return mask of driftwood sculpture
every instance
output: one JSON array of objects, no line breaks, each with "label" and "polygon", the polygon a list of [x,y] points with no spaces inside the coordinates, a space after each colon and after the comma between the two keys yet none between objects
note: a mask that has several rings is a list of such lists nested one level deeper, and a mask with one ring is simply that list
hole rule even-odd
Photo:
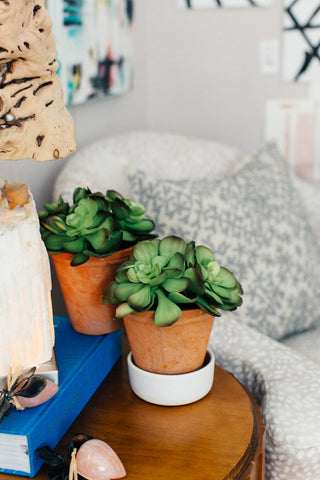
[{"label": "driftwood sculpture", "polygon": [[44,0],[0,0],[0,160],[16,160],[30,158],[40,161],[53,160],[65,157],[76,150],[75,137],[75,127],[71,116],[65,108],[61,83],[56,73],[59,66],[56,57],[55,43],[51,28],[52,22],[44,4]]}]

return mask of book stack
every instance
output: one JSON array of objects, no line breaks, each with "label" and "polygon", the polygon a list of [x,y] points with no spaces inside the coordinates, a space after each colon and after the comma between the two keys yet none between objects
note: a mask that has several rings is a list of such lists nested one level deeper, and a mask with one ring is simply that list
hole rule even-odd
[{"label": "book stack", "polygon": [[56,317],[54,318],[55,334],[55,351],[59,374],[59,390],[50,400],[40,406],[20,411],[12,409],[7,417],[5,417],[0,425],[0,472],[34,477],[44,462],[34,453],[36,449],[47,444],[54,449],[64,434],[79,414],[121,355],[122,351],[120,330],[107,335],[95,336],[90,336],[79,334],[72,329],[68,317]]}]

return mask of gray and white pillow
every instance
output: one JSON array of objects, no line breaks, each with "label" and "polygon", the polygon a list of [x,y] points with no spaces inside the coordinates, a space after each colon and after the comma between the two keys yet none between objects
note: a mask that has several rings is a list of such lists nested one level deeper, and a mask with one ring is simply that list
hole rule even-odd
[{"label": "gray and white pillow", "polygon": [[244,303],[236,312],[226,313],[276,339],[301,331],[320,323],[320,248],[298,194],[290,182],[285,164],[274,146],[267,145],[254,155],[251,160],[235,173],[218,180],[186,180],[178,182],[147,178],[141,170],[128,176],[133,197],[145,205],[149,217],[154,219],[160,236],[174,234],[182,236],[188,241],[193,240],[211,247],[218,262],[231,270],[244,288]]}]

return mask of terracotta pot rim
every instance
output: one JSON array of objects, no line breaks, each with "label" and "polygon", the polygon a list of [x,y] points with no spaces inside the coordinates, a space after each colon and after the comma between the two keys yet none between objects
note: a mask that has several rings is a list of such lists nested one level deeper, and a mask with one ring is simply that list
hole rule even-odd
[{"label": "terracotta pot rim", "polygon": [[[188,324],[195,323],[201,323],[210,316],[214,322],[215,316],[211,315],[200,308],[193,308],[195,309],[182,310],[182,315],[180,319],[171,325],[164,327],[157,327],[161,329],[173,327],[175,326],[178,327],[182,326],[183,327]],[[152,322],[154,325],[154,310],[149,310],[144,312],[133,312],[129,314],[123,318],[124,322],[128,318],[140,323],[149,324]]]},{"label": "terracotta pot rim", "polygon": [[[101,263],[104,261],[106,262],[111,260],[112,259],[117,257],[117,256],[129,253],[133,248],[133,246],[124,249],[118,250],[114,252],[110,255],[106,257],[98,257],[90,256],[88,260],[83,264],[82,264],[78,266],[82,266],[87,265],[89,261],[91,264],[95,262],[97,263]],[[71,261],[72,255],[74,254],[65,252],[66,253],[49,253],[50,257],[54,260],[56,259],[60,259],[62,261]]]}]

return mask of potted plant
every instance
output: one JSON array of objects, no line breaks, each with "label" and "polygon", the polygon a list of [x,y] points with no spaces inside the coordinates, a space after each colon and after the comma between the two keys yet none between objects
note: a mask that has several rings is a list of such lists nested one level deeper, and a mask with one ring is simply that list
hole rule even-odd
[{"label": "potted plant", "polygon": [[195,371],[201,368],[205,358],[214,317],[222,315],[218,310],[234,310],[242,304],[242,287],[230,271],[216,262],[212,250],[202,245],[196,246],[194,241],[187,243],[177,235],[163,238],[144,241],[135,245],[128,260],[120,265],[113,281],[108,284],[104,292],[103,301],[107,304],[118,304],[115,317],[123,318],[135,365],[139,368],[152,373],[177,375]]},{"label": "potted plant", "polygon": [[112,305],[103,305],[101,301],[103,290],[107,283],[112,280],[119,264],[128,258],[133,246],[137,241],[156,237],[151,232],[154,228],[154,222],[145,218],[145,209],[142,205],[125,198],[116,191],[108,190],[105,195],[100,192],[92,193],[90,189],[80,188],[74,189],[72,205],[64,201],[61,195],[57,203],[45,204],[44,211],[39,211],[40,231],[45,245],[52,258],[73,328],[80,333],[96,335],[105,334],[121,328],[122,322],[114,318],[116,306]]}]

